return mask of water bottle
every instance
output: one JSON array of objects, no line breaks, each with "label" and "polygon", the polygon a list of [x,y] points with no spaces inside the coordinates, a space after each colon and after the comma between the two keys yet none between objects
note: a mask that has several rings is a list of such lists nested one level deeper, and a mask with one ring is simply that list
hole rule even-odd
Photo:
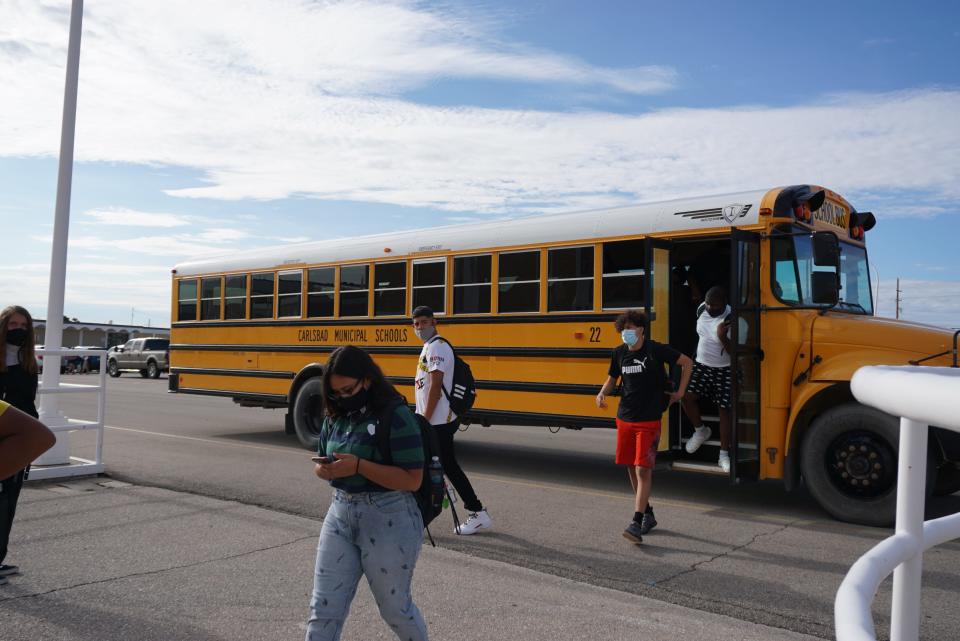
[{"label": "water bottle", "polygon": [[436,510],[442,509],[444,490],[444,479],[442,467],[438,456],[433,456],[428,468],[428,472],[431,486],[431,500]]}]

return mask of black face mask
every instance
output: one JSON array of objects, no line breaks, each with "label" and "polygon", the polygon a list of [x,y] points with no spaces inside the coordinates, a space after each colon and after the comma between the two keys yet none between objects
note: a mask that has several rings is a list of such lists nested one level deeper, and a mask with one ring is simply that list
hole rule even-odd
[{"label": "black face mask", "polygon": [[353,412],[359,410],[367,405],[369,401],[369,390],[361,388],[358,392],[351,396],[345,397],[338,397],[335,402],[342,409],[347,412]]},{"label": "black face mask", "polygon": [[24,328],[18,328],[16,329],[8,330],[6,336],[6,342],[19,347],[24,345],[28,336],[28,331]]}]

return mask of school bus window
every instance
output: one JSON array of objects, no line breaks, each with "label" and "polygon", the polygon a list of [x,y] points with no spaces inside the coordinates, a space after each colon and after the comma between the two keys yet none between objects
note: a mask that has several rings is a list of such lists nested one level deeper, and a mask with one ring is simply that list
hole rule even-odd
[{"label": "school bus window", "polygon": [[201,320],[220,320],[221,288],[221,277],[203,278],[201,281]]},{"label": "school bus window", "polygon": [[374,315],[379,316],[396,316],[403,315],[406,295],[406,262],[396,262],[394,263],[378,263],[374,265],[374,278],[375,282],[374,297]]},{"label": "school bus window", "polygon": [[334,313],[335,267],[308,269],[308,290],[307,317],[332,317]]},{"label": "school bus window", "polygon": [[603,244],[602,305],[603,309],[619,309],[643,306],[645,286],[644,251],[642,240],[628,240]]},{"label": "school bus window", "polygon": [[302,313],[302,279],[303,275],[301,269],[296,271],[282,272],[278,273],[278,317],[300,317]]},{"label": "school bus window", "polygon": [[533,312],[539,311],[540,289],[540,251],[525,251],[521,252],[500,253],[498,257],[499,266],[498,287],[498,309],[500,313]]},{"label": "school bus window", "polygon": [[251,319],[273,318],[274,272],[267,272],[265,273],[255,273],[251,275],[250,315]]},{"label": "school bus window", "polygon": [[224,319],[228,320],[245,318],[246,308],[246,275],[225,276]]},{"label": "school bus window", "polygon": [[444,314],[445,308],[446,259],[434,259],[432,260],[418,261],[413,263],[412,298],[411,311],[421,305],[427,305],[437,314]]},{"label": "school bus window", "polygon": [[547,287],[548,311],[572,311],[593,310],[593,265],[594,247],[583,247],[554,249],[548,250],[548,276]]},{"label": "school bus window", "polygon": [[491,298],[491,256],[487,255],[475,256],[455,257],[454,262],[454,313],[489,313]]},{"label": "school bus window", "polygon": [[197,318],[197,280],[181,280],[178,284],[178,321],[195,321]]},{"label": "school bus window", "polygon": [[846,242],[841,242],[840,289],[840,300],[838,306],[845,311],[870,315],[873,315],[873,306],[866,249]]},{"label": "school bus window", "polygon": [[340,316],[368,316],[369,269],[369,265],[350,265],[340,267]]}]

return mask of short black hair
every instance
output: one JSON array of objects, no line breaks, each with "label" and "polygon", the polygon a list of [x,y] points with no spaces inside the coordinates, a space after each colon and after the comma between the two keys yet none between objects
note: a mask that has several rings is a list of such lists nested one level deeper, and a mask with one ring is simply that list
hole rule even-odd
[{"label": "short black hair", "polygon": [[[720,286],[712,286],[706,293],[704,299],[705,303],[708,300],[720,302],[727,304],[728,300],[726,290]],[[720,301],[716,300],[720,298]]]},{"label": "short black hair", "polygon": [[617,332],[622,332],[626,324],[629,322],[633,324],[637,327],[643,329],[645,335],[648,333],[649,321],[645,312],[635,309],[629,309],[620,314],[615,321],[615,327]]},{"label": "short black hair", "polygon": [[412,313],[412,318],[423,317],[434,318],[434,313],[431,307],[424,305],[422,305],[415,308]]}]

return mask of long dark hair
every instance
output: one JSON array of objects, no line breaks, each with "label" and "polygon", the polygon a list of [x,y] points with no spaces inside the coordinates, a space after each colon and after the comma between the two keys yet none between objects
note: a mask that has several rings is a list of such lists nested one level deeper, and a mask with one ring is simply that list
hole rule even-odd
[{"label": "long dark hair", "polygon": [[378,412],[394,399],[403,399],[402,395],[386,379],[382,371],[367,352],[356,346],[348,345],[339,347],[333,351],[325,367],[322,386],[323,390],[325,411],[328,416],[335,418],[344,413],[335,400],[336,396],[330,382],[331,374],[362,380],[366,379],[370,381],[369,393],[370,407],[374,412]]},{"label": "long dark hair", "polygon": [[13,305],[7,307],[0,312],[0,372],[5,372],[7,368],[6,364],[7,334],[9,321],[14,315],[19,314],[25,316],[27,323],[27,339],[19,350],[19,363],[24,370],[33,375],[37,374],[37,365],[35,355],[35,336],[33,319],[29,312],[21,306]]}]

